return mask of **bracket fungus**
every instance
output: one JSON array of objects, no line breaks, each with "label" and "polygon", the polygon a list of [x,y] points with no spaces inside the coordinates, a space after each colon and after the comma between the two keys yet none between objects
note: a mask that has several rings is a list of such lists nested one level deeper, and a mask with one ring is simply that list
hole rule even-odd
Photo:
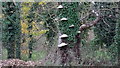
[{"label": "bracket fungus", "polygon": [[69,19],[65,18],[62,18],[61,21],[67,21]]},{"label": "bracket fungus", "polygon": [[61,40],[63,38],[68,38],[68,35],[64,34],[60,36]]},{"label": "bracket fungus", "polygon": [[82,31],[77,31],[78,34],[82,33],[80,32]]},{"label": "bracket fungus", "polygon": [[60,5],[56,8],[61,9],[64,7],[61,5]]},{"label": "bracket fungus", "polygon": [[73,24],[68,27],[70,28],[74,28],[74,25]]},{"label": "bracket fungus", "polygon": [[62,43],[58,45],[59,48],[63,47],[67,45],[66,43]]}]

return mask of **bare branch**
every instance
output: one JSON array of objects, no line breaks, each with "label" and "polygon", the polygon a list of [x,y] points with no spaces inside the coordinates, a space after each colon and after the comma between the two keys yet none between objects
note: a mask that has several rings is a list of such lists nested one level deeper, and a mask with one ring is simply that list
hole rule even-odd
[{"label": "bare branch", "polygon": [[93,26],[98,23],[101,19],[103,17],[99,16],[93,21],[85,24],[84,24],[80,26],[79,30],[82,31]]}]

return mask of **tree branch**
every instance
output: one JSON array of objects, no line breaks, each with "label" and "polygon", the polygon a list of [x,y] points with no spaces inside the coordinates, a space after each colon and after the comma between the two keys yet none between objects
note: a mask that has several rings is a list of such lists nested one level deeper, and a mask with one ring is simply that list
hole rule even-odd
[{"label": "tree branch", "polygon": [[91,27],[98,23],[101,19],[103,17],[99,16],[93,21],[85,24],[84,24],[80,26],[79,30],[82,31]]}]

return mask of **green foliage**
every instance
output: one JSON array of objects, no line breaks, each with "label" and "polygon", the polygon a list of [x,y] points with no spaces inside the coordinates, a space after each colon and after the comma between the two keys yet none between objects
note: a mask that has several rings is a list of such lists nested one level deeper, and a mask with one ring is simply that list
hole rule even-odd
[{"label": "green foliage", "polygon": [[[107,60],[105,59],[110,60],[111,58],[112,57],[108,55],[108,52],[104,51],[95,51],[95,53],[94,53],[96,57],[96,58],[98,61],[101,60]],[[104,57],[104,58],[103,59],[103,57]]]},{"label": "green foliage", "polygon": [[1,55],[2,59],[1,57],[0,60],[4,60],[7,59],[7,49],[2,49],[2,57]]},{"label": "green foliage", "polygon": [[[114,23],[116,23],[116,19],[114,18],[110,18],[109,15],[111,15],[115,17],[115,13],[114,15],[115,11],[116,10],[112,11],[101,11],[101,14],[106,16],[102,19],[104,20],[102,20],[95,26],[94,31],[96,36],[97,42],[98,43],[100,43],[100,46],[103,46],[103,44],[106,44],[106,46],[110,46],[112,43],[113,45],[115,33],[116,24]],[[99,5],[97,6],[105,6],[102,8],[99,9],[109,9],[113,6],[111,5],[115,6],[111,3],[98,3]],[[97,39],[98,38],[100,39]]]},{"label": "green foliage", "polygon": [[[46,37],[48,44],[48,46],[52,46],[55,45],[55,38],[57,35],[57,33],[58,29],[56,25],[57,25],[57,24],[54,19],[55,19],[56,15],[56,9],[51,7],[55,6],[57,6],[53,4],[55,3],[50,2],[52,3],[46,3],[46,5],[42,6],[40,6],[41,12],[39,14],[43,16],[41,19],[41,20],[45,22],[44,25],[45,28],[49,30],[49,31],[46,32]],[[48,11],[44,10],[47,9],[50,11]],[[50,9],[48,9],[48,8],[49,8]]]},{"label": "green foliage", "polygon": [[35,61],[45,58],[46,54],[47,54],[45,50],[41,50],[40,52],[36,51],[33,51],[33,55],[31,60]]},{"label": "green foliage", "polygon": [[28,55],[24,54],[25,55],[22,55],[21,59],[27,61],[29,60],[33,61],[37,61],[42,59],[45,58],[46,54],[47,54],[45,50],[40,50],[39,52],[35,50],[33,50],[32,57],[31,59],[28,58]]},{"label": "green foliage", "polygon": [[[49,14],[48,15],[46,19],[46,22],[44,26],[48,29],[50,30],[46,33],[47,40],[49,41],[49,45],[52,46],[54,41],[55,36],[57,35],[55,31],[57,30],[56,24],[54,22],[52,18],[51,18]],[[53,14],[52,12],[51,14]]]},{"label": "green foliage", "polygon": [[113,44],[108,48],[109,52],[109,54],[111,57],[111,61],[114,62],[117,60],[118,60],[118,50],[119,50],[117,45],[115,43]]},{"label": "green foliage", "polygon": [[[115,44],[114,42],[115,46],[116,48],[117,46],[116,50],[112,50],[114,51],[114,57],[117,53],[118,56],[117,58],[119,62],[120,57],[119,59],[120,55],[119,56],[120,52],[120,15],[119,13],[118,18],[116,25],[116,34],[114,38],[115,38]],[[119,10],[120,12],[120,9]],[[117,49],[117,52],[116,51]]]}]

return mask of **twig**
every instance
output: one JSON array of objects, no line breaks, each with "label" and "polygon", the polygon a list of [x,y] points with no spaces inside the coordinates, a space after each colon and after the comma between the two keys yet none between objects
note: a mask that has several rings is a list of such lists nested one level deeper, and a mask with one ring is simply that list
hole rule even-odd
[{"label": "twig", "polygon": [[109,28],[110,26],[108,23],[107,24],[103,18],[103,23],[105,23]]}]

